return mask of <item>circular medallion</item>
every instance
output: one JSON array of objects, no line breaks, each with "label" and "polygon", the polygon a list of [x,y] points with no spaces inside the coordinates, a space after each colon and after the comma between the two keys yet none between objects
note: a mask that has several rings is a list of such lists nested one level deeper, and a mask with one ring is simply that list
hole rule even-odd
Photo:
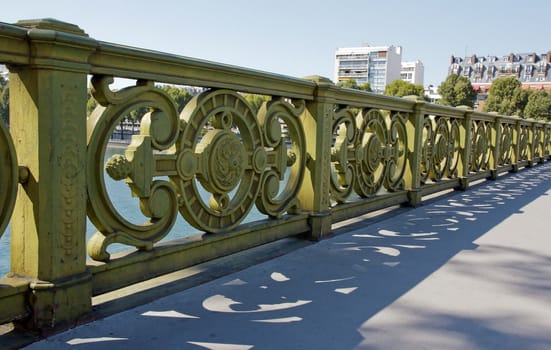
[{"label": "circular medallion", "polygon": [[227,131],[223,131],[217,133],[209,145],[210,155],[208,165],[208,173],[212,183],[214,192],[222,193],[231,191],[239,182],[243,176],[246,163],[246,156],[244,147],[239,138],[231,132]]}]

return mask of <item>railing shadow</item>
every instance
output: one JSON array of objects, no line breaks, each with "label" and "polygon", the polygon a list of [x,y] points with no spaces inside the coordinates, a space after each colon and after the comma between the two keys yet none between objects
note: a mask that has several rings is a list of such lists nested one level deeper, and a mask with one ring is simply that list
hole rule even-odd
[{"label": "railing shadow", "polygon": [[[111,349],[131,348],[136,343],[148,349],[161,339],[164,347],[183,349],[348,349],[362,347],[362,324],[410,291],[461,251],[477,249],[476,240],[510,216],[523,213],[523,207],[543,195],[551,188],[551,164],[544,164],[513,174],[503,175],[498,181],[481,183],[465,192],[456,192],[418,208],[405,210],[396,216],[307,247],[295,252],[183,292],[85,326],[89,339],[72,331],[50,338],[48,344],[59,348],[98,349],[107,346]],[[525,275],[518,287],[529,293],[550,293],[551,283],[534,280],[538,272],[529,265],[510,264],[514,274]],[[444,319],[446,315],[426,314],[440,320],[443,325],[467,332],[474,327],[467,319]],[[538,255],[536,263],[551,266],[551,257]],[[518,335],[517,340],[537,342],[545,340]],[[493,337],[508,336],[495,330],[488,330]]]}]

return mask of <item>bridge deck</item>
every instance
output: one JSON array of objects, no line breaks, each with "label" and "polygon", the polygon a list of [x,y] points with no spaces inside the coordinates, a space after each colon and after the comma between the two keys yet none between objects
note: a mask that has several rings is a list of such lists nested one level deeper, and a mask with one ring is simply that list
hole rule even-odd
[{"label": "bridge deck", "polygon": [[369,218],[335,231],[344,233],[318,243],[308,245],[284,255],[159,299],[151,303],[92,322],[31,345],[28,349],[73,349],[77,343],[83,349],[269,349],[399,349],[416,348],[439,349],[534,349],[551,348],[551,162],[518,173],[506,175],[498,181],[485,183],[427,202],[419,208],[401,208],[379,220]]}]

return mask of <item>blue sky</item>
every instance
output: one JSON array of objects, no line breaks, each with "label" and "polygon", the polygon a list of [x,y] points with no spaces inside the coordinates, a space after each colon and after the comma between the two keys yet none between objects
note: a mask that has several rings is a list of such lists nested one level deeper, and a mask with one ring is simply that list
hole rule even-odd
[{"label": "blue sky", "polygon": [[197,0],[193,1],[161,0],[152,1],[96,0],[83,1],[79,0],[8,0],[2,6],[0,22],[14,23],[21,19],[54,18],[76,24],[95,39],[262,70],[297,77],[319,75],[333,78],[334,52],[337,47],[360,46],[366,43],[374,46],[398,45],[403,47],[403,60],[421,60],[425,67],[425,84],[439,85],[446,78],[450,55],[502,55],[527,52],[545,53],[551,49],[551,27],[549,23],[551,4],[550,0],[535,0],[524,2],[508,0],[465,0],[461,1],[429,0],[330,1],[292,0],[267,1],[263,0]]}]

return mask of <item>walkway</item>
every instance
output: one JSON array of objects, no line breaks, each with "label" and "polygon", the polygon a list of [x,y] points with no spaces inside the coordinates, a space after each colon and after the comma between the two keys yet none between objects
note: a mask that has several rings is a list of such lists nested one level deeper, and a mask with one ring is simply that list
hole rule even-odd
[{"label": "walkway", "polygon": [[26,349],[318,349],[551,349],[551,163],[547,163],[518,173],[504,176],[497,181],[480,184],[465,192],[454,192],[415,209],[402,209],[382,220],[367,219],[369,225],[354,223],[333,238],[301,248],[280,257],[118,314],[93,322],[31,345]]}]

